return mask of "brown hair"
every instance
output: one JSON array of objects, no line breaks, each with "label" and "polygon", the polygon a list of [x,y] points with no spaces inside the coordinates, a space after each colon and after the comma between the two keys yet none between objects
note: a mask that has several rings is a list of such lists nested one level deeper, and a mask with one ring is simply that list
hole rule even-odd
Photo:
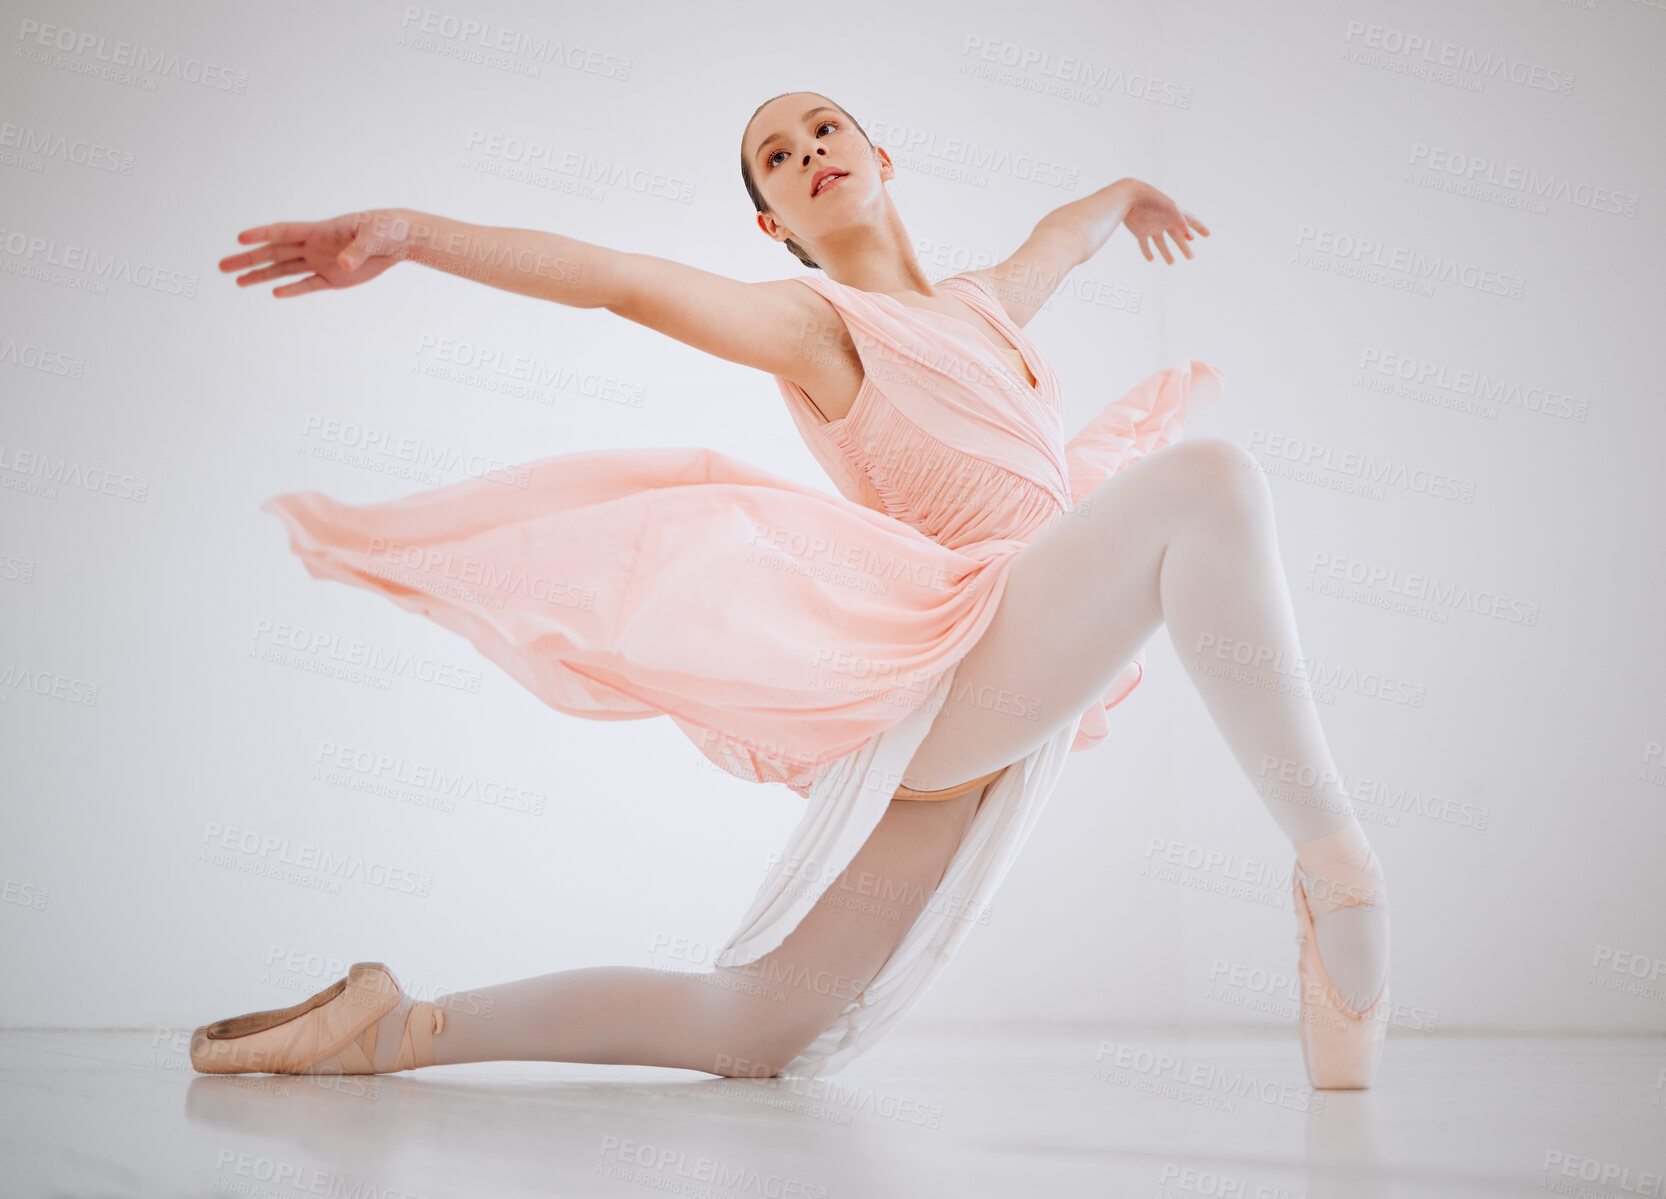
[{"label": "brown hair", "polygon": [[[757,186],[744,147],[745,130],[743,128],[743,144],[741,152],[741,170],[744,185],[758,212],[765,213],[770,209]],[[787,249],[804,264],[812,268],[820,269],[819,265],[811,258],[805,250],[789,237],[784,243]],[[833,107],[843,114],[872,147],[871,140],[855,118],[830,98],[822,97]],[[773,97],[759,105],[747,123],[748,129],[762,107],[783,96],[799,93],[789,92]]]}]

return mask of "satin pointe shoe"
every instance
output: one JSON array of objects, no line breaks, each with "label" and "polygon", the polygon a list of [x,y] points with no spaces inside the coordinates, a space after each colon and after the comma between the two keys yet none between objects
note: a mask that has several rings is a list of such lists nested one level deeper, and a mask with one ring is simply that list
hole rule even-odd
[{"label": "satin pointe shoe", "polygon": [[[206,1074],[270,1073],[275,1074],[377,1074],[374,1064],[380,1020],[405,997],[393,974],[380,962],[356,962],[345,977],[293,1007],[250,1013],[196,1028],[190,1043],[190,1060],[195,1071]],[[408,1010],[397,1058],[385,1072],[397,1072],[434,1064],[433,1038],[444,1026],[444,1011],[432,1003],[412,1001]]]},{"label": "satin pointe shoe", "polygon": [[1368,1089],[1375,1076],[1385,1038],[1389,998],[1386,975],[1375,999],[1363,1010],[1350,1009],[1335,988],[1319,954],[1312,906],[1319,906],[1321,916],[1345,907],[1374,906],[1384,898],[1381,876],[1375,869],[1375,854],[1367,854],[1367,869],[1339,861],[1328,862],[1318,891],[1323,893],[1310,902],[1309,891],[1314,879],[1297,864],[1292,872],[1293,899],[1297,922],[1298,972],[1300,991],[1300,1044],[1308,1080],[1314,1090]]}]

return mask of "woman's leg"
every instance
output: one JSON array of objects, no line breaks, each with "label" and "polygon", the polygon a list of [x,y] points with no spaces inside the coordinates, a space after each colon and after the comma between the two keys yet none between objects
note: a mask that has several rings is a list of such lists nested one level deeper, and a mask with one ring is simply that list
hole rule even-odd
[{"label": "woman's leg", "polygon": [[[985,791],[980,789],[945,802],[894,801],[849,865],[778,949],[746,967],[700,973],[675,973],[636,967],[594,967],[560,972],[434,998],[446,1013],[443,1030],[433,1038],[436,1064],[494,1060],[533,1060],[673,1066],[735,1076],[772,1076],[816,1038],[879,972],[936,889]],[[403,1023],[403,1005],[384,1018],[395,1043]]]},{"label": "woman's leg", "polygon": [[[949,697],[905,773],[904,785],[925,789],[949,786],[1025,756],[1099,698],[1155,629],[1164,624],[1202,699],[1238,762],[1309,873],[1363,840],[1305,682],[1295,673],[1301,653],[1290,596],[1278,550],[1270,489],[1252,455],[1229,440],[1202,438],[1167,446],[1114,475],[1016,555],[1005,595],[987,631],[959,665]],[[1362,1006],[1374,996],[1386,969],[1387,918],[1382,908],[1346,908],[1316,922],[1320,951],[1339,990]],[[1003,692],[1040,699],[1039,712],[1018,714],[986,698]]]}]

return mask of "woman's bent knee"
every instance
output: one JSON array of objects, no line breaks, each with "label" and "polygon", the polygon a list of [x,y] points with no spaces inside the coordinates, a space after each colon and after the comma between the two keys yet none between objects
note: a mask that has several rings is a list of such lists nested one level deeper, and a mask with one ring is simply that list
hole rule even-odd
[{"label": "woman's bent knee", "polygon": [[735,1026],[722,1039],[714,1058],[714,1072],[727,1077],[772,1078],[813,1044],[829,1021],[818,1019],[813,1029],[803,1021],[783,1012],[777,1017],[753,1018]]},{"label": "woman's bent knee", "polygon": [[1257,459],[1244,447],[1228,439],[1219,437],[1201,437],[1178,442],[1166,449],[1173,467],[1184,474],[1189,493],[1204,502],[1212,513],[1229,512],[1238,513],[1262,511],[1270,501],[1270,487]]}]

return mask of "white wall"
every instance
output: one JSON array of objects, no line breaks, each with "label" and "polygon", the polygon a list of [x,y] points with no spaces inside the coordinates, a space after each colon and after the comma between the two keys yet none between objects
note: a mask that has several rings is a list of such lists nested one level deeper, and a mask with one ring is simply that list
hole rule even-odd
[{"label": "white wall", "polygon": [[[1004,257],[1042,214],[1127,174],[1154,182],[1212,225],[1193,262],[1147,264],[1121,231],[1030,326],[1064,380],[1073,429],[1152,370],[1194,356],[1228,371],[1227,400],[1191,428],[1244,443],[1269,467],[1305,651],[1332,672],[1322,716],[1392,877],[1397,994],[1408,1029],[1666,1029],[1666,906],[1658,859],[1666,817],[1659,450],[1666,427],[1653,356],[1662,320],[1661,6],[1631,2],[1369,6],[1077,3],[787,10],[505,3],[427,10],[564,43],[577,67],[512,50],[482,60],[461,37],[408,45],[401,6],[295,4],[285,11],[64,3],[16,14],[0,95],[0,422],[1,908],[0,1022],[12,1025],[186,1025],[310,993],[346,961],[379,958],[425,992],[592,964],[652,964],[656,938],[723,941],[803,801],[719,774],[668,721],[596,724],[551,712],[453,635],[367,592],[310,579],[259,502],[304,488],[366,503],[466,477],[450,470],[413,478],[321,456],[330,420],[509,463],[610,445],[707,444],[792,478],[825,485],[768,379],[597,311],[565,310],[409,265],[362,289],[277,302],[216,272],[245,226],[397,204],[481,224],[541,228],[757,280],[802,270],[755,230],[736,167],[740,130],[757,103],[784,90],[820,89],[848,107],[900,165],[891,191],[929,269],[939,276]],[[1108,744],[1076,756],[994,911],[915,1018],[1265,1020],[1255,987],[1212,991],[1222,969],[1294,971],[1287,853],[1160,633]],[[351,878],[332,891],[254,873],[203,856],[215,828],[348,855],[424,882],[426,898]],[[320,759],[338,745],[543,796],[540,816],[409,787],[374,794],[320,778]],[[644,391],[641,409],[590,398],[574,382],[533,401],[427,373],[449,340]],[[1505,620],[1448,601],[1397,611],[1388,586],[1324,595],[1319,561],[1349,562],[1513,602]],[[1572,184],[1542,204],[1507,186],[1489,197],[1421,185],[1437,152]],[[1405,37],[1573,80],[1565,94],[1464,65],[1435,80],[1397,48]],[[232,73],[228,91],[186,69],[103,78],[118,42]],[[1363,363],[1391,355],[1432,366],[1438,380],[1403,394],[1371,389]],[[515,179],[480,140],[542,141],[551,164]],[[357,646],[415,664],[353,681],[322,672]],[[37,485],[25,457],[144,483]],[[1233,860],[1174,880],[1144,874],[1166,849]],[[1623,954],[1662,974],[1642,997],[1601,986]],[[331,647],[268,662],[276,625],[327,637]],[[1508,383],[1512,400],[1466,409],[1460,388],[1471,374]],[[1454,278],[1355,268],[1399,255],[1454,265]],[[93,44],[61,52],[39,47],[27,21],[54,21]],[[1360,493],[1350,454],[1410,475]],[[1465,503],[1416,486],[1431,471],[1473,489]],[[685,204],[635,182],[654,173],[693,186]],[[1048,63],[988,73],[980,47]],[[1404,682],[1416,704],[1369,695],[1381,674]],[[430,667],[477,680],[477,691],[421,680]],[[1351,260],[1336,239],[1381,247]]]}]

